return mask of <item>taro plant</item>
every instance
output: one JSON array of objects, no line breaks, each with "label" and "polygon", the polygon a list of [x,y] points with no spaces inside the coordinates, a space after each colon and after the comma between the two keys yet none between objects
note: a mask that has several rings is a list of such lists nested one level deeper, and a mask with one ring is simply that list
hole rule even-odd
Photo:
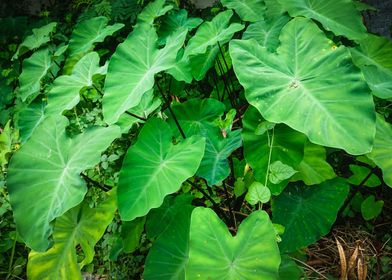
[{"label": "taro plant", "polygon": [[[180,3],[156,0],[146,4],[133,24],[111,21],[103,15],[82,20],[67,33],[54,21],[32,30],[15,51],[10,64],[19,65],[21,70],[13,89],[4,88],[13,98],[6,108],[13,108],[2,124],[0,165],[6,177],[4,183],[5,196],[10,202],[18,236],[14,238],[29,248],[27,275],[28,279],[82,279],[82,273],[94,259],[95,247],[110,224],[118,239],[110,254],[131,254],[146,244],[150,246],[144,264],[142,279],[300,279],[302,272],[290,258],[329,232],[338,216],[347,212],[359,190],[392,187],[392,128],[389,108],[392,94],[392,43],[387,39],[368,33],[362,22],[361,10],[367,7],[353,0],[223,0],[203,19],[182,8]],[[365,220],[372,220],[382,212],[383,199],[367,192],[359,208]]]}]

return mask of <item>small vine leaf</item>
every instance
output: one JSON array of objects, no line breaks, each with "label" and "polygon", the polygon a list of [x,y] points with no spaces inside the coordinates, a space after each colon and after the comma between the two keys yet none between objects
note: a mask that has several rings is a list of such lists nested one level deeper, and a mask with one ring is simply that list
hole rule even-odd
[{"label": "small vine leaf", "polygon": [[260,183],[256,181],[250,185],[247,193],[245,197],[246,201],[251,205],[255,205],[260,202],[261,203],[266,203],[270,200],[271,196],[271,193],[269,188]]},{"label": "small vine leaf", "polygon": [[361,212],[364,219],[368,221],[377,218],[381,213],[384,205],[384,201],[380,200],[376,201],[374,195],[370,195],[362,202],[361,207]]},{"label": "small vine leaf", "polygon": [[282,161],[274,161],[269,167],[269,181],[274,184],[278,184],[283,181],[290,178],[296,173],[299,172],[295,170],[290,166],[281,162]]}]

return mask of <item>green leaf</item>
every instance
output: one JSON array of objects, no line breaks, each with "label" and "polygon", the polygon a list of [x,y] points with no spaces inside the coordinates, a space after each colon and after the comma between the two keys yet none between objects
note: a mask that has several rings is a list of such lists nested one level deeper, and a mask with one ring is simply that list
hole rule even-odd
[{"label": "green leaf", "polygon": [[383,174],[383,178],[386,184],[392,187],[392,160],[391,156],[392,146],[392,125],[386,122],[381,115],[377,115],[377,130],[375,139],[373,149],[367,156],[372,160],[373,160],[376,165],[382,169]]},{"label": "green leaf", "polygon": [[127,110],[138,105],[143,95],[154,86],[154,75],[170,68],[175,64],[176,58],[176,54],[183,44],[187,33],[187,29],[180,29],[168,39],[164,48],[158,49],[157,41],[158,39],[154,28],[151,25],[141,24],[136,26],[134,30],[122,44],[120,44],[110,60],[105,85],[105,94],[103,98],[103,114],[106,122],[110,124],[116,122],[121,114]]},{"label": "green leaf", "polygon": [[[82,171],[95,166],[100,160],[100,155],[119,134],[119,128],[115,126],[106,128],[100,127],[93,128],[71,139],[66,136],[65,128],[68,124],[67,119],[59,116],[47,118],[34,132],[27,143],[13,156],[8,171],[7,184],[18,232],[27,245],[36,251],[45,251],[50,245],[48,238],[52,232],[51,222],[82,201],[87,189],[86,185],[79,175]],[[34,203],[30,202],[34,197]]]},{"label": "green leaf", "polygon": [[40,101],[41,102],[33,102],[27,107],[20,111],[18,118],[18,125],[20,136],[21,143],[24,144],[30,137],[33,132],[39,125],[44,119],[45,103]]},{"label": "green leaf", "polygon": [[230,173],[230,168],[229,163],[227,159],[233,151],[234,151],[242,145],[241,130],[237,130],[229,133],[226,138],[220,136],[216,137],[213,135],[209,135],[206,139],[206,144],[205,153],[199,168],[196,174],[201,177],[206,179],[209,186],[217,184],[224,180]]},{"label": "green leaf", "polygon": [[145,24],[152,25],[155,19],[159,17],[164,15],[174,7],[171,5],[165,5],[166,0],[156,0],[154,1],[149,3],[142,11],[138,16],[137,21],[138,24]]},{"label": "green leaf", "polygon": [[267,48],[270,52],[275,52],[279,45],[279,36],[282,29],[289,21],[291,19],[286,15],[282,15],[271,20],[267,19],[250,24],[247,28],[243,35],[242,39],[246,40],[249,39],[254,39],[262,46]]},{"label": "green leaf", "polygon": [[[365,183],[363,183],[363,186],[370,187],[376,187],[381,185],[381,184],[380,180],[377,175],[373,174],[372,170],[368,168],[363,166],[355,165],[352,164],[348,166],[353,174],[353,175],[349,177],[347,181],[351,184],[356,185],[360,185],[366,177],[367,179]],[[372,173],[370,177],[368,177],[368,176],[371,171]]]},{"label": "green leaf", "polygon": [[143,278],[147,280],[154,279],[167,279],[180,280],[185,279],[185,268],[188,258],[189,235],[191,214],[194,208],[195,207],[191,205],[192,197],[187,195],[181,195],[176,197],[173,204],[168,207],[166,206],[162,208],[155,209],[154,219],[161,218],[160,222],[156,221],[154,226],[161,225],[159,236],[152,246],[147,256],[144,269]]},{"label": "green leaf", "polygon": [[189,261],[187,265],[186,272],[187,279],[225,279],[229,280],[276,279],[280,262],[280,257],[278,248],[276,242],[274,229],[266,212],[262,211],[253,212],[242,222],[235,237],[232,237],[226,226],[211,209],[198,207],[193,211],[191,219],[189,249]]},{"label": "green leaf", "polygon": [[62,75],[55,80],[52,88],[48,94],[48,104],[45,110],[45,114],[49,116],[50,115],[62,114],[63,110],[69,110],[79,103],[80,99],[79,93],[82,88],[87,87],[91,87],[93,84],[93,76],[97,74],[105,74],[106,70],[105,66],[99,67],[99,55],[95,52],[91,52],[82,57],[74,67],[71,75]]},{"label": "green leaf", "polygon": [[184,56],[188,57],[192,55],[202,54],[206,52],[209,46],[214,46],[218,43],[223,44],[229,41],[235,33],[243,29],[244,25],[236,23],[229,24],[231,18],[233,14],[232,10],[227,10],[216,15],[212,20],[208,22],[204,22],[198,29],[196,33],[189,41],[186,47]]},{"label": "green leaf", "polygon": [[270,192],[269,188],[260,183],[255,181],[250,185],[247,193],[245,197],[246,201],[251,205],[255,205],[260,202],[261,203],[266,203],[270,200],[271,196],[271,192]]},{"label": "green leaf", "polygon": [[89,52],[93,47],[95,43],[104,42],[105,38],[112,35],[125,25],[121,23],[117,23],[113,25],[108,25],[108,18],[102,16],[100,17],[95,17],[78,23],[72,33],[68,49],[70,53],[70,57],[79,54],[83,54]]},{"label": "green leaf", "polygon": [[20,87],[19,91],[19,95],[22,101],[26,101],[27,98],[31,96],[35,96],[39,93],[41,86],[40,82],[42,78],[44,78],[48,72],[52,64],[51,60],[51,56],[48,49],[46,48],[36,52],[32,54],[32,56],[24,60],[23,63],[22,72],[19,78]]},{"label": "green leaf", "polygon": [[171,13],[164,18],[161,25],[158,34],[159,32],[160,41],[164,43],[169,36],[178,29],[184,27],[188,29],[190,31],[197,27],[198,26],[203,22],[203,20],[199,18],[188,18],[188,14],[187,10],[183,9],[181,9],[172,13]]},{"label": "green leaf", "polygon": [[271,183],[275,184],[279,184],[279,183],[292,177],[297,171],[295,170],[290,166],[281,162],[282,161],[275,161],[270,164],[269,169],[269,177],[268,177]]},{"label": "green leaf", "polygon": [[336,176],[333,169],[326,160],[326,151],[324,147],[317,145],[310,143],[312,142],[307,141],[305,145],[304,152],[304,157],[303,159],[297,168],[298,173],[293,176],[292,181],[296,181],[301,180],[307,185],[312,185],[319,184],[327,180],[333,179]]},{"label": "green leaf", "polygon": [[285,10],[287,10],[292,17],[302,16],[314,19],[320,22],[326,30],[332,31],[336,35],[341,35],[353,40],[363,39],[366,35],[366,29],[363,23],[361,14],[356,8],[352,0],[326,0],[322,1],[316,0],[278,0]]},{"label": "green leaf", "polygon": [[178,191],[184,181],[188,178],[194,175],[199,166],[204,153],[205,140],[198,137],[190,137],[176,145],[171,144],[172,137],[169,125],[159,119],[153,118],[146,122],[141,131],[137,141],[128,151],[125,157],[119,177],[118,202],[120,214],[123,220],[131,220],[146,215],[153,208],[159,207],[162,203],[165,196]]},{"label": "green leaf", "polygon": [[121,230],[121,237],[123,245],[123,252],[126,253],[132,253],[139,247],[140,241],[141,236],[144,230],[145,221],[145,217],[141,217],[143,218],[138,218],[132,221],[125,221],[122,223]]},{"label": "green leaf", "polygon": [[288,186],[283,193],[274,200],[272,204],[273,222],[283,225],[285,229],[280,246],[281,252],[293,252],[303,247],[305,247],[315,242],[322,236],[327,234],[335,221],[339,209],[343,204],[349,191],[349,187],[343,180],[337,179],[333,179],[325,182],[319,185],[310,187],[297,184]]},{"label": "green leaf", "polygon": [[260,21],[264,19],[265,9],[266,9],[265,4],[263,0],[221,0],[222,5],[230,9],[232,9],[236,11],[236,12],[240,17],[243,21],[255,22]]},{"label": "green leaf", "polygon": [[[116,209],[115,192],[112,191],[107,199],[99,204],[96,208],[90,208],[86,202],[70,210],[56,220],[53,236],[54,242],[54,246],[47,251],[42,253],[31,251],[29,255],[29,260],[27,270],[28,278],[33,280],[58,279],[70,280],[79,279],[83,279],[80,270],[83,266],[92,262],[94,255],[94,246],[104,234],[106,228],[112,220]],[[78,244],[81,247],[84,257],[81,262],[78,262],[77,249]]]},{"label": "green leaf", "polygon": [[33,34],[26,37],[22,43],[19,46],[16,52],[12,58],[12,60],[14,60],[25,53],[30,50],[34,50],[45,44],[50,41],[50,37],[51,33],[53,33],[57,25],[57,23],[56,22],[52,22],[48,24],[39,28],[34,28],[32,31]]},{"label": "green leaf", "polygon": [[353,65],[348,51],[344,46],[336,47],[329,41],[318,27],[309,20],[302,18],[296,18],[289,22],[282,30],[280,37],[281,44],[276,54],[270,53],[253,40],[232,40],[230,46],[230,52],[237,77],[245,89],[245,95],[249,103],[257,108],[264,118],[272,122],[279,123],[283,122],[296,130],[305,133],[313,143],[331,147],[341,148],[354,155],[367,153],[371,150],[375,131],[375,115],[372,97],[360,71]]},{"label": "green leaf", "polygon": [[360,43],[359,47],[353,48],[350,49],[354,63],[361,68],[366,80],[374,95],[381,98],[392,98],[392,59],[391,55],[392,49],[392,43],[388,39],[374,35],[368,34],[367,38],[358,42]]},{"label": "green leaf", "polygon": [[[242,135],[244,143],[244,155],[247,162],[253,169],[256,180],[260,182],[265,182],[270,163],[277,161],[279,161],[295,168],[299,165],[303,157],[303,152],[306,139],[305,135],[294,130],[283,124],[276,124],[273,129],[268,131],[263,134],[259,135],[259,124],[265,122],[256,108],[250,106],[245,113],[243,120],[243,131]],[[275,185],[268,184],[272,194],[277,195],[281,192],[288,182],[287,180],[281,184],[283,185]]]},{"label": "green leaf", "polygon": [[0,169],[3,173],[3,171],[8,162],[8,154],[11,153],[12,149],[12,130],[10,126],[11,121],[10,119],[2,130],[0,134]]},{"label": "green leaf", "polygon": [[209,46],[204,54],[194,55],[189,58],[189,62],[190,70],[194,79],[197,81],[203,80],[207,72],[214,64],[216,58],[219,52],[219,47],[220,46],[217,45],[213,46]]},{"label": "green leaf", "polygon": [[368,221],[377,218],[381,213],[383,208],[384,202],[383,200],[375,201],[375,197],[373,195],[369,195],[362,203],[361,206],[361,212],[364,219]]}]

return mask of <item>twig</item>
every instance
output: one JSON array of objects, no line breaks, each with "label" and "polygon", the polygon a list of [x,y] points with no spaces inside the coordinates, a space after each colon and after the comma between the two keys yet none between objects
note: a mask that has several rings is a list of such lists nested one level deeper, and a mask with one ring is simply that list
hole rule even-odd
[{"label": "twig", "polygon": [[92,179],[83,173],[79,174],[87,181],[93,185],[98,187],[102,190],[106,192],[110,190],[111,190],[112,187],[102,183],[96,181]]},{"label": "twig", "polygon": [[314,268],[309,265],[306,263],[300,260],[290,256],[289,257],[297,262],[298,262],[303,265],[305,266],[320,276],[324,279],[328,279],[327,280],[329,279]]},{"label": "twig", "polygon": [[139,116],[128,111],[125,111],[125,113],[133,117],[143,121],[146,121],[147,119],[143,117]]}]

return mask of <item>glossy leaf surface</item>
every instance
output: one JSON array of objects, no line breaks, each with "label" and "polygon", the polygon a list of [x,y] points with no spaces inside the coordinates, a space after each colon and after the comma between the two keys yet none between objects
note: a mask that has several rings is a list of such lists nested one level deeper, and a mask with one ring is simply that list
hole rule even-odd
[{"label": "glossy leaf surface", "polygon": [[232,9],[236,11],[236,12],[240,17],[243,21],[256,22],[264,19],[265,9],[265,4],[263,0],[221,0],[222,5],[230,9]]},{"label": "glossy leaf surface", "polygon": [[[112,220],[116,209],[115,192],[112,192],[109,197],[95,208],[91,208],[85,203],[70,210],[56,220],[53,236],[54,242],[54,246],[44,253],[39,253],[34,251],[30,251],[27,272],[29,279],[35,280],[42,280],[61,279],[68,280],[83,279],[80,269],[85,265],[91,263],[95,254],[94,249],[95,245],[103,235],[107,226]],[[83,251],[84,257],[79,263],[76,249],[79,244]]]},{"label": "glossy leaf surface", "polygon": [[225,279],[229,280],[276,279],[280,262],[280,257],[275,238],[275,232],[267,214],[263,211],[252,212],[241,224],[235,237],[231,236],[226,226],[211,209],[198,207],[193,211],[191,220],[190,233],[189,261],[187,265],[186,272],[187,279]]},{"label": "glossy leaf surface", "polygon": [[387,123],[381,115],[377,115],[377,129],[376,136],[373,149],[367,156],[374,161],[374,163],[382,169],[384,181],[392,188],[392,160],[391,156],[392,146],[392,128],[391,124]]},{"label": "glossy leaf surface", "polygon": [[128,151],[124,160],[119,179],[118,198],[119,211],[123,220],[131,220],[145,215],[153,208],[159,207],[162,203],[166,195],[176,192],[184,181],[195,174],[199,166],[204,153],[205,140],[200,137],[191,137],[175,145],[172,144],[172,137],[169,125],[159,119],[152,118],[143,127],[136,143]]},{"label": "glossy leaf surface", "polygon": [[363,39],[366,35],[366,29],[362,21],[362,16],[356,8],[352,0],[325,0],[321,1],[317,0],[278,0],[285,10],[287,10],[292,17],[302,16],[314,19],[322,23],[323,27],[327,30],[331,31],[337,35],[342,35],[354,40]]},{"label": "glossy leaf surface", "polygon": [[117,23],[112,25],[108,25],[108,18],[102,16],[100,17],[95,17],[81,22],[77,25],[73,31],[68,48],[70,52],[70,57],[82,53],[86,53],[90,51],[93,47],[95,43],[99,43],[104,41],[106,37],[111,36],[125,25],[121,23]]},{"label": "glossy leaf surface", "polygon": [[276,54],[270,53],[252,40],[232,40],[230,50],[236,75],[245,89],[245,95],[249,103],[257,108],[262,115],[269,121],[277,123],[282,122],[299,131],[305,133],[312,142],[326,146],[341,148],[354,155],[366,153],[371,150],[375,131],[375,117],[373,99],[360,71],[352,64],[350,54],[344,46],[336,47],[324,35],[312,21],[302,18],[296,18],[291,21],[283,28],[280,38],[281,44]]},{"label": "glossy leaf surface", "polygon": [[[45,251],[51,243],[47,240],[52,233],[51,222],[82,201],[87,190],[85,183],[79,175],[83,170],[94,167],[100,160],[100,155],[119,134],[119,128],[114,126],[106,128],[100,127],[93,128],[71,139],[66,136],[65,128],[68,124],[66,118],[58,116],[46,119],[34,132],[29,140],[13,157],[8,170],[7,185],[18,231],[20,235],[29,247],[37,251]],[[35,202],[31,203],[33,197]]]},{"label": "glossy leaf surface", "polygon": [[273,222],[284,226],[285,230],[282,236],[282,241],[279,245],[281,252],[293,252],[299,249],[307,246],[315,242],[321,237],[329,232],[331,227],[335,221],[338,211],[344,202],[349,190],[349,186],[342,180],[338,179],[334,179],[312,187],[297,184],[288,186],[283,193],[274,200],[272,204]]},{"label": "glossy leaf surface", "polygon": [[168,69],[174,65],[177,53],[183,44],[188,29],[180,29],[168,39],[164,48],[158,49],[157,35],[153,26],[145,24],[139,24],[122,44],[120,44],[110,60],[105,85],[105,94],[103,100],[103,112],[106,123],[115,123],[123,112],[138,105],[143,95],[149,90],[153,88],[155,74]]}]

